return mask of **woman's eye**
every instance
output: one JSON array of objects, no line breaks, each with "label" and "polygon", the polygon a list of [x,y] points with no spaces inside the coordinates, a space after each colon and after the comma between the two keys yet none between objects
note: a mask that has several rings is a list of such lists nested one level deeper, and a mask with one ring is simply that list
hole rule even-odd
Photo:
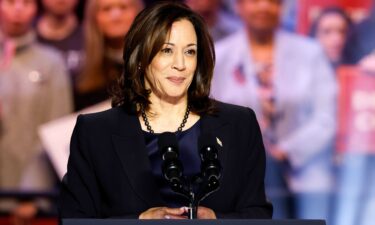
[{"label": "woman's eye", "polygon": [[172,49],[170,48],[165,48],[161,50],[161,52],[167,54],[171,54],[172,53]]},{"label": "woman's eye", "polygon": [[187,54],[192,56],[196,55],[196,50],[195,49],[191,49],[186,51]]}]

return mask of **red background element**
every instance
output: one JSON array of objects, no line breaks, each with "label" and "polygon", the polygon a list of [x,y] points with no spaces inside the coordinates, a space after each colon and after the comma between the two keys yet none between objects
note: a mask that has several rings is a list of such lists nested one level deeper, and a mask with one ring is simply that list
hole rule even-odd
[{"label": "red background element", "polygon": [[297,31],[300,33],[305,34],[309,33],[311,23],[316,17],[323,8],[333,6],[339,6],[344,8],[350,15],[355,22],[359,22],[360,21],[369,14],[370,10],[371,10],[372,0],[297,0]]},{"label": "red background element", "polygon": [[[338,118],[337,151],[342,153],[347,151],[361,153],[368,153],[375,154],[375,100],[374,102],[375,94],[375,75],[371,75],[360,71],[358,68],[346,66],[338,69],[339,91]],[[366,97],[358,99],[363,107],[356,109],[353,106],[353,99],[356,92],[360,91]],[[356,125],[356,120],[362,115],[368,115],[363,117],[362,124],[368,127],[373,127],[367,130],[359,129]]]}]

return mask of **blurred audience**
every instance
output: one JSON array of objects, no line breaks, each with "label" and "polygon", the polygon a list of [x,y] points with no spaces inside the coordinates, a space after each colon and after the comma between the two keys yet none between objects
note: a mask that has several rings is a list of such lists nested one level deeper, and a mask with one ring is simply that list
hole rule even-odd
[{"label": "blurred audience", "polygon": [[[335,209],[335,225],[367,225],[374,224],[375,218],[375,150],[375,146],[365,146],[369,149],[363,149],[363,146],[356,146],[353,148],[345,149],[341,156],[340,166],[338,171],[337,194]],[[375,75],[375,3],[372,8],[371,15],[361,23],[355,26],[353,31],[349,37],[345,50],[345,63],[358,65],[364,73],[358,76],[371,76]],[[367,99],[362,97],[358,102],[352,101],[358,105],[365,106],[368,111],[370,116],[374,115],[373,99],[371,97]],[[373,83],[369,82],[366,85],[373,88],[375,90]],[[367,92],[368,96],[373,96],[373,91]],[[362,142],[369,143],[365,138]]]},{"label": "blurred audience", "polygon": [[224,10],[223,0],[185,0],[185,3],[195,11],[199,13],[203,17],[209,28],[210,33],[214,40],[217,41],[221,39],[234,32],[240,28],[240,23],[236,17],[231,14],[226,10]]},{"label": "blurred audience", "polygon": [[[283,28],[289,31],[296,31],[297,23],[298,0],[283,0],[282,18],[281,25]],[[228,12],[232,14],[236,14],[235,4],[237,0],[221,0],[223,3],[224,7]]]},{"label": "blurred audience", "polygon": [[78,79],[75,89],[75,110],[79,110],[108,99],[110,86],[122,72],[123,39],[130,27],[135,17],[143,7],[143,2],[140,0],[91,0],[87,2],[85,15],[84,26],[85,60],[83,70]]},{"label": "blurred audience", "polygon": [[351,37],[350,41],[353,41],[353,44],[347,44],[348,56],[348,62],[356,62],[356,60],[359,60],[359,65],[362,70],[366,72],[371,74],[375,74],[375,15],[375,4],[373,4],[372,10],[370,16],[363,22],[357,26]]},{"label": "blurred audience", "polygon": [[371,74],[375,75],[375,48],[371,53],[362,58],[359,63],[360,68],[365,72]]},{"label": "blurred audience", "polygon": [[[204,18],[216,43],[217,59],[212,89],[212,96],[219,100],[250,107],[255,110],[261,127],[267,152],[266,186],[268,196],[274,205],[274,218],[328,219],[328,225],[371,225],[375,219],[375,153],[356,153],[356,149],[350,149],[342,155],[338,168],[334,208],[330,208],[334,183],[331,160],[336,123],[336,82],[333,69],[344,64],[355,64],[368,74],[375,74],[375,3],[369,17],[355,26],[345,11],[339,8],[331,7],[323,9],[313,24],[310,35],[320,43],[288,32],[283,29],[294,31],[297,23],[297,0],[179,0],[184,2]],[[122,72],[123,39],[144,3],[139,0],[0,0],[0,193],[50,192],[56,186],[56,175],[40,143],[37,133],[38,126],[75,110],[79,110],[108,99],[112,84]],[[46,199],[20,200],[3,197],[0,201],[0,212],[13,215],[15,225],[28,223],[36,215],[52,208]],[[77,7],[81,8],[86,1],[83,25],[77,15]],[[40,16],[36,19],[39,4]],[[334,210],[334,218],[329,214]]]},{"label": "blurred audience", "polygon": [[[29,163],[41,155],[42,149],[37,132],[38,126],[72,111],[71,89],[68,78],[67,72],[62,59],[57,51],[37,43],[35,33],[32,28],[32,23],[37,10],[37,0],[0,0],[0,123],[1,130],[0,137],[0,191],[4,193],[11,192],[39,192],[50,191],[49,185],[45,186],[41,184],[22,186],[22,178],[28,170]],[[12,212],[18,216],[17,224],[23,224],[24,217],[32,217],[37,211],[35,207],[28,207],[28,203],[20,204],[14,199],[0,199],[0,212]],[[45,173],[53,173],[53,171],[45,171]]]},{"label": "blurred audience", "polygon": [[[333,71],[326,56],[318,44],[312,40],[281,30],[280,25],[283,0],[237,0],[236,8],[245,26],[240,31],[217,43],[217,60],[212,90],[213,97],[222,101],[252,107],[255,111],[261,126],[268,155],[266,177],[266,188],[270,199],[274,206],[274,218],[328,219],[333,179],[331,164],[335,127],[335,108],[336,84]],[[290,191],[294,200],[292,211],[288,211],[288,195]]]},{"label": "blurred audience", "polygon": [[343,52],[347,39],[347,38],[352,26],[352,22],[351,19],[348,15],[343,9],[336,7],[332,7],[323,9],[319,16],[315,20],[312,25],[311,32],[311,36],[317,39],[322,46],[327,56],[330,61],[332,66],[335,68],[342,63]]},{"label": "blurred audience", "polygon": [[373,53],[374,53],[375,47],[375,3],[373,5],[370,16],[361,23],[354,26],[353,31],[350,35],[344,52],[344,62],[348,64],[355,64],[359,63],[365,57]]},{"label": "blurred audience", "polygon": [[283,28],[287,30],[292,32],[296,31],[297,23],[298,22],[297,18],[297,14],[298,0],[283,0],[283,12],[281,24]]},{"label": "blurred audience", "polygon": [[372,225],[375,220],[375,161],[374,146],[370,146],[372,152],[365,152],[362,148],[352,149],[347,149],[345,153],[343,154],[338,176],[337,189],[337,195],[335,205],[335,225]]},{"label": "blurred audience", "polygon": [[83,53],[83,32],[79,22],[78,16],[75,11],[78,4],[79,0],[41,0],[41,14],[36,23],[36,30],[38,37],[38,41],[47,45],[53,46],[62,52],[65,62],[70,74],[70,78],[73,86],[75,86],[75,80],[81,68]]}]

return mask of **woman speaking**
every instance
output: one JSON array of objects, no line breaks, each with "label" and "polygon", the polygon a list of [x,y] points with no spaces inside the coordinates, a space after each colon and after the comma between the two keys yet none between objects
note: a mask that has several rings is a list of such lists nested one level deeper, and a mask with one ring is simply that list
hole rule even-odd
[{"label": "woman speaking", "polygon": [[63,180],[60,201],[60,218],[128,218],[151,219],[186,219],[186,201],[172,190],[163,176],[161,155],[158,149],[158,139],[163,132],[173,132],[176,136],[179,148],[179,157],[184,168],[183,173],[188,177],[201,172],[201,163],[197,143],[201,134],[211,134],[216,140],[218,155],[222,170],[219,190],[203,200],[198,208],[197,219],[236,218],[272,218],[272,207],[266,200],[264,186],[265,154],[260,131],[254,112],[250,109],[218,102],[209,98],[210,84],[213,74],[215,56],[213,43],[206,26],[201,17],[183,4],[173,3],[159,3],[142,11],[136,18],[126,36],[124,52],[124,70],[113,96],[113,108],[103,112],[79,116],[72,136],[68,170]]}]

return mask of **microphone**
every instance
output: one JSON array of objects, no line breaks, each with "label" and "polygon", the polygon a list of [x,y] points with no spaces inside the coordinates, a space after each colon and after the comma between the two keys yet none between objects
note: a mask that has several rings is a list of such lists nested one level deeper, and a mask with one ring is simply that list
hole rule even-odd
[{"label": "microphone", "polygon": [[218,182],[221,176],[221,166],[220,162],[218,158],[218,151],[216,147],[216,138],[211,134],[207,133],[201,135],[198,140],[198,145],[200,157],[202,162],[201,166],[201,170],[203,175],[203,177],[207,179],[209,185],[217,186],[218,188]]},{"label": "microphone", "polygon": [[163,160],[162,167],[162,173],[164,177],[169,183],[172,189],[173,190],[180,193],[184,192],[183,189],[182,179],[183,175],[183,168],[182,164],[178,158],[179,156],[178,144],[177,139],[174,133],[169,132],[165,132],[159,135],[158,142],[158,146],[161,153],[162,159]]}]

